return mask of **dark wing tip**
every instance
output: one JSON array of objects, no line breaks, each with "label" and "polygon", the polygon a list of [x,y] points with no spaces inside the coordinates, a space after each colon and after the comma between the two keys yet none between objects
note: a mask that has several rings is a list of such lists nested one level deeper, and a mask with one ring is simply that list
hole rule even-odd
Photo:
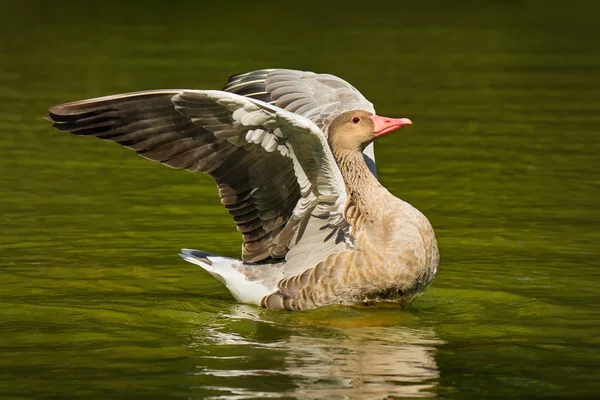
[{"label": "dark wing tip", "polygon": [[266,74],[279,68],[270,68],[268,69],[263,69],[255,70],[247,72],[240,73],[229,76],[228,81],[228,83],[233,81],[236,80],[241,79],[249,75],[259,75]]},{"label": "dark wing tip", "polygon": [[49,112],[43,118],[47,121],[54,123],[56,128],[56,124],[78,117],[84,113],[83,111],[73,107],[69,107],[70,103],[58,105],[53,106],[48,109]]},{"label": "dark wing tip", "polygon": [[66,111],[65,113],[65,108],[61,105],[56,105],[49,107],[48,112],[43,118],[47,121],[54,123],[60,122],[61,120],[61,116],[63,116],[68,113]]},{"label": "dark wing tip", "polygon": [[247,97],[252,98],[268,103],[272,103],[273,101],[270,94],[266,91],[265,81],[267,78],[269,73],[277,69],[261,69],[231,76],[221,90],[228,92]]},{"label": "dark wing tip", "polygon": [[63,123],[67,122],[68,118],[66,114],[61,114],[58,110],[56,106],[50,108],[48,114],[46,114],[43,118],[43,119],[52,123],[53,123],[53,127],[59,129],[61,128],[59,126]]}]

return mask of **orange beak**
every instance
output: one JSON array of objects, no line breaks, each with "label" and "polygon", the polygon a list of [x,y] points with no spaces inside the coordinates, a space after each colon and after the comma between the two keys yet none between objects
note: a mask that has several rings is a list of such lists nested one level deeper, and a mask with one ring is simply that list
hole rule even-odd
[{"label": "orange beak", "polygon": [[412,121],[407,118],[392,118],[384,117],[373,114],[371,117],[375,125],[373,133],[377,137],[381,136],[388,133],[401,128],[407,125],[411,125]]}]

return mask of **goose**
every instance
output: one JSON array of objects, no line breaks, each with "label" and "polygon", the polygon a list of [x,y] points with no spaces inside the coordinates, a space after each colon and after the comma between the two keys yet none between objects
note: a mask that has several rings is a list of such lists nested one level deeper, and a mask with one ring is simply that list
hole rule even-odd
[{"label": "goose", "polygon": [[216,180],[221,202],[232,216],[243,241],[240,259],[219,256],[205,251],[182,249],[180,254],[186,261],[198,265],[223,283],[237,301],[263,307],[295,311],[336,304],[349,305],[394,302],[406,307],[433,282],[439,262],[439,252],[433,228],[425,216],[414,207],[391,194],[377,179],[372,144],[374,140],[412,123],[409,119],[378,116],[370,102],[349,83],[333,75],[282,69],[266,69],[232,76],[222,91],[175,89],[142,91],[71,102],[51,107],[46,118],[59,130],[115,142],[134,150],[141,156],[175,168],[208,173]]}]

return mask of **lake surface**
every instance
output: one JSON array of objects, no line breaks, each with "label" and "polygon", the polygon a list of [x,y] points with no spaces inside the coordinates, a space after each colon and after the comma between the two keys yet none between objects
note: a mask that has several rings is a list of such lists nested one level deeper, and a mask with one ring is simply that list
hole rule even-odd
[{"label": "lake surface", "polygon": [[[110,2],[3,2],[0,6],[0,395],[1,399],[174,399],[327,398],[374,399],[408,397],[471,398],[593,397],[600,394],[600,138],[600,26],[596,2],[522,1],[464,1],[459,8],[443,1],[380,3],[281,3],[129,2]],[[333,73],[351,82],[372,101],[381,115],[410,117],[415,125],[378,141],[376,148],[380,180],[395,194],[420,209],[431,220],[438,237],[442,260],[435,284],[406,311],[393,307],[330,307],[303,313],[276,312],[237,304],[221,284],[177,255],[180,248],[196,248],[237,258],[241,239],[220,203],[211,177],[175,170],[144,160],[119,145],[57,132],[42,117],[49,105],[108,94],[158,88],[220,88],[230,74],[266,67],[282,67]]]}]

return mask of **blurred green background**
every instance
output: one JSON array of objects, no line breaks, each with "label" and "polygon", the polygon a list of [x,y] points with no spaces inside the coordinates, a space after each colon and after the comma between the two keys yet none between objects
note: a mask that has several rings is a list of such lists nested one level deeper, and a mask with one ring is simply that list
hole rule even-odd
[{"label": "blurred green background", "polygon": [[[4,399],[127,398],[186,399],[438,397],[442,398],[535,397],[585,398],[600,393],[599,230],[600,33],[599,2],[530,0],[347,2],[116,2],[4,1],[0,6],[0,395]],[[238,305],[219,282],[177,256],[178,249],[187,246],[237,258],[241,241],[208,176],[177,171],[146,161],[120,146],[57,132],[42,117],[49,106],[68,101],[130,91],[160,88],[218,89],[232,74],[272,66],[332,73],[349,81],[374,103],[379,114],[412,118],[414,126],[376,143],[379,178],[394,194],[416,206],[430,219],[437,233],[442,259],[436,282],[408,311],[390,307],[364,308],[331,307],[293,315]]]}]

